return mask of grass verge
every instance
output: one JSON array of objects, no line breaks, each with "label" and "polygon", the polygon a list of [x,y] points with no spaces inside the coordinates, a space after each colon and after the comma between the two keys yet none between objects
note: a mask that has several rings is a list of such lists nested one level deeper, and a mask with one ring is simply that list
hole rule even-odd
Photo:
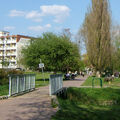
[{"label": "grass verge", "polygon": [[[118,89],[106,88],[102,89],[98,88],[93,89],[91,88],[69,88],[67,92],[67,99],[65,99],[59,98],[60,109],[52,118],[52,120],[120,120],[120,113],[119,115],[120,107],[120,90]],[[106,101],[118,101],[114,104],[104,105],[99,104],[99,101],[105,102]]]},{"label": "grass verge", "polygon": [[9,87],[9,85],[3,85],[1,86],[0,87],[0,96],[7,95],[8,95]]}]

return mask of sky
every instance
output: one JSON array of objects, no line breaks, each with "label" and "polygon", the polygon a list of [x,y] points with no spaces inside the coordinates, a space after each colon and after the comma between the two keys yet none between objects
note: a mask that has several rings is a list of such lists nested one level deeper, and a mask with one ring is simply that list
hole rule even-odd
[{"label": "sky", "polygon": [[[61,33],[63,29],[70,29],[71,33],[75,35],[78,31],[82,25],[83,22],[85,17],[85,13],[87,12],[87,8],[90,6],[91,2],[91,0],[1,0],[0,3],[0,30],[2,30],[9,31],[11,35],[21,34],[19,35],[35,36],[33,37],[42,36],[40,35],[44,32],[48,32]],[[120,0],[109,0],[110,4],[110,8],[111,10],[113,23],[118,24],[120,24]]]}]

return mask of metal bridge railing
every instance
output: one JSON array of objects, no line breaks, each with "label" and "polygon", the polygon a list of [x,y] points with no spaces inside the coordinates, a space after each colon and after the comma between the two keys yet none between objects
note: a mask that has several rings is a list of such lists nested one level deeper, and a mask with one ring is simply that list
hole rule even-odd
[{"label": "metal bridge railing", "polygon": [[52,95],[56,93],[56,92],[63,88],[63,75],[61,74],[57,74],[55,75],[50,75],[49,82],[50,82],[49,87],[49,91],[51,96]]},{"label": "metal bridge railing", "polygon": [[20,75],[9,75],[9,96],[13,96],[12,95],[21,93],[26,91],[31,90],[35,88],[35,74],[24,74]]}]

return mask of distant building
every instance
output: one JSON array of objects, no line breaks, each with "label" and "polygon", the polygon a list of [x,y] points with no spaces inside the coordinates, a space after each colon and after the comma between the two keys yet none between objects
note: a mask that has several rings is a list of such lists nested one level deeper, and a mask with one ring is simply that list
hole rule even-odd
[{"label": "distant building", "polygon": [[[0,68],[16,68],[21,66],[18,63],[19,59],[20,59],[22,47],[27,46],[25,45],[29,45],[29,42],[31,38],[27,36],[19,35],[9,35],[9,32],[5,31],[0,31]],[[7,65],[4,64],[7,63]]]}]

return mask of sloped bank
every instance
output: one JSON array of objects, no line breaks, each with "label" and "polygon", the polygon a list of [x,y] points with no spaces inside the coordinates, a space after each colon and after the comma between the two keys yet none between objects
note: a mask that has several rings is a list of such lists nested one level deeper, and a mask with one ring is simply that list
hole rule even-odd
[{"label": "sloped bank", "polygon": [[52,118],[52,120],[88,120],[119,120],[120,118],[120,113],[119,115],[120,107],[120,89],[104,88],[103,89],[97,88],[94,89],[90,88],[68,88],[67,91],[67,96],[66,98],[61,96],[62,97],[58,97],[58,100],[60,105],[60,109]]}]

